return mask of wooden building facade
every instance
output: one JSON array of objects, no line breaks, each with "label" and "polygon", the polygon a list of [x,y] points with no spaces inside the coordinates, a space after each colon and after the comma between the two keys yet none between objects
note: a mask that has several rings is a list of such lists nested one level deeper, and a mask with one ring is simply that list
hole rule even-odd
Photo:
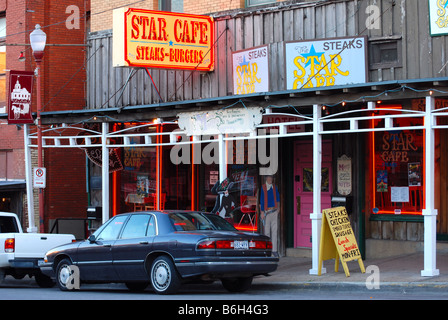
[{"label": "wooden building facade", "polygon": [[[279,252],[286,255],[291,248],[312,248],[313,266],[315,270],[321,208],[343,202],[350,207],[350,218],[364,256],[377,250],[365,243],[374,240],[414,243],[417,251],[421,242],[425,242],[425,275],[435,275],[435,237],[443,238],[448,232],[448,189],[447,154],[448,136],[444,120],[448,94],[448,44],[446,35],[431,35],[430,4],[438,1],[404,0],[331,0],[327,1],[285,1],[270,5],[213,14],[215,35],[215,64],[212,72],[116,67],[112,65],[113,32],[109,29],[92,33],[88,36],[86,109],[74,112],[43,113],[44,124],[61,124],[97,123],[98,130],[91,126],[102,137],[115,132],[119,135],[125,130],[142,123],[166,124],[164,128],[176,129],[178,116],[189,112],[202,113],[231,108],[245,109],[262,108],[264,122],[256,126],[256,130],[270,128],[268,120],[272,116],[280,132],[269,137],[278,143],[279,165],[275,177],[281,191],[280,240]],[[116,146],[119,157],[139,158],[157,178],[153,186],[157,193],[157,206],[175,209],[210,209],[210,185],[227,175],[234,179],[249,178],[254,187],[247,195],[242,182],[238,197],[254,197],[257,212],[262,176],[251,171],[264,165],[257,161],[254,166],[200,166],[174,167],[163,159],[169,159],[170,150],[161,145],[174,146],[173,136],[157,139],[157,143],[147,137],[165,132],[158,127],[135,140],[136,148],[132,147],[133,140],[128,136],[101,146],[105,150]],[[288,44],[292,42],[325,40],[329,43],[336,39],[365,39],[365,81],[318,87],[319,82],[303,82],[293,90],[288,84],[286,60]],[[234,89],[232,53],[258,47],[266,45],[269,55],[269,90],[236,95]],[[92,177],[103,177],[103,193],[95,205],[111,201],[111,211],[103,211],[103,220],[107,215],[119,213],[135,196],[131,188],[152,187],[151,177],[135,176],[134,182],[116,173],[105,179],[110,173],[90,165]],[[182,188],[189,191],[181,204],[176,195]],[[111,185],[111,195],[104,195],[104,184]],[[141,147],[143,151],[131,155],[130,151]],[[429,169],[434,170],[434,176],[429,178]],[[347,185],[340,184],[345,174]],[[46,147],[58,147],[55,142]],[[334,69],[339,61],[336,54]],[[328,65],[319,65],[322,71]],[[383,248],[391,245],[378,244]]]}]

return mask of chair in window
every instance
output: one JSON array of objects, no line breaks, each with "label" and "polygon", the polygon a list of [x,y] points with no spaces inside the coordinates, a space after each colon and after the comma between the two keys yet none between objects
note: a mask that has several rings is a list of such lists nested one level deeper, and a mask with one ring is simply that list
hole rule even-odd
[{"label": "chair in window", "polygon": [[[152,194],[150,194],[148,198],[145,198],[145,206],[145,210],[156,210],[157,196],[156,192]],[[164,210],[165,209],[166,197],[166,193],[162,193],[161,195],[160,204],[160,210]],[[146,203],[146,199],[148,199],[147,201]]]},{"label": "chair in window", "polygon": [[255,227],[256,207],[256,197],[254,196],[250,196],[242,195],[240,198],[240,209],[242,213],[243,213],[239,222],[238,226],[240,226],[245,218],[248,218],[249,220],[250,225],[254,228]]}]

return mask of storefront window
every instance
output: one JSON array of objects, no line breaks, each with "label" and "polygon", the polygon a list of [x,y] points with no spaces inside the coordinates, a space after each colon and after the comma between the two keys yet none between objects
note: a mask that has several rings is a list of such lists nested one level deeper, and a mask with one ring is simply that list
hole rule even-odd
[{"label": "storefront window", "polygon": [[[120,157],[123,163],[123,170],[117,171],[113,180],[115,186],[114,195],[120,201],[114,200],[114,213],[134,211],[165,209],[177,209],[188,210],[192,209],[192,201],[193,193],[191,192],[194,181],[192,166],[189,164],[172,164],[170,154],[172,147],[168,146],[134,147],[122,147]],[[157,126],[136,127],[135,132],[153,133],[171,131],[173,130],[166,125],[155,125]],[[130,144],[145,144],[144,138],[139,136],[129,138]],[[159,143],[167,142],[170,137],[161,135],[153,138]]]},{"label": "storefront window", "polygon": [[[398,130],[371,133],[373,150],[371,180],[374,184],[372,188],[374,203],[373,214],[421,214],[424,204],[424,184],[423,173],[424,161],[423,163],[424,147],[423,130]],[[414,118],[403,118],[399,119],[395,119],[395,126],[404,127],[408,127],[422,121],[422,120]],[[376,120],[374,126],[385,125],[380,122],[385,120]],[[385,110],[382,114],[386,114]]]}]

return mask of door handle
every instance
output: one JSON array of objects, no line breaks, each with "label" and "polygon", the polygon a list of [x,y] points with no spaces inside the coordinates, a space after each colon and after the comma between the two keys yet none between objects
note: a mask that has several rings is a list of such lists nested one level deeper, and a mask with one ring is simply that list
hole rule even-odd
[{"label": "door handle", "polygon": [[104,244],[103,247],[111,247],[111,244]]},{"label": "door handle", "polygon": [[147,244],[150,242],[146,241],[140,241],[139,244]]}]

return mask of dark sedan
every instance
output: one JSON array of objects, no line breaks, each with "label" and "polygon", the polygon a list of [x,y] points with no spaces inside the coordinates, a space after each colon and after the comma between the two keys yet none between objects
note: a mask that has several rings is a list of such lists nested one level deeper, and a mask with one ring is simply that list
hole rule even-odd
[{"label": "dark sedan", "polygon": [[219,279],[227,290],[234,292],[240,292],[249,288],[255,275],[265,275],[276,270],[279,258],[272,256],[272,244],[269,238],[263,235],[238,231],[225,220],[216,215],[197,212],[177,211],[164,211],[162,212],[138,212],[117,215],[104,224],[87,240],[57,247],[47,252],[44,262],[40,267],[43,273],[55,279],[61,291],[73,288],[68,283],[71,279],[71,264],[78,268],[81,282],[92,283],[123,282],[132,290],[144,290],[150,283],[155,292],[161,294],[171,294],[176,292],[183,283],[194,281],[212,282]]}]

